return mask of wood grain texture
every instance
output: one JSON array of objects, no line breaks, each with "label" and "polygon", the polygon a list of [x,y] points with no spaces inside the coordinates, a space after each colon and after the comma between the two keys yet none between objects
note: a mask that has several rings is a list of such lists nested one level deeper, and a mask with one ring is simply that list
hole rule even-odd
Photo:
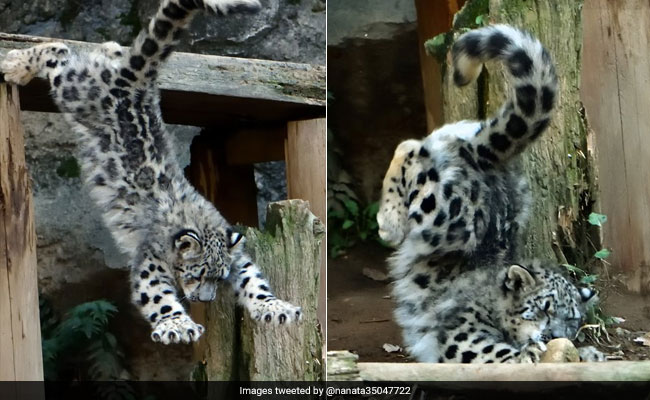
[{"label": "wood grain texture", "polygon": [[[598,363],[558,363],[536,364],[433,364],[421,363],[415,364],[393,363],[358,363],[359,374],[362,380],[367,382],[376,381],[428,381],[427,385],[435,386],[432,382],[465,382],[457,387],[467,388],[471,387],[471,382],[526,381],[540,382],[545,381],[567,381],[571,382],[588,381],[650,381],[650,361],[615,361]],[[537,389],[530,386],[530,390]]]},{"label": "wood grain texture", "polygon": [[618,270],[624,272],[627,286],[632,291],[650,293],[650,169],[648,165],[650,158],[650,98],[648,94],[650,90],[650,8],[648,1],[634,0],[623,0],[614,2],[603,0],[586,1],[583,9],[584,29],[584,42],[581,93],[589,124],[595,135],[594,149],[597,153],[596,157],[601,194],[600,201],[602,212],[609,217],[603,229],[603,243],[614,250],[608,261]]},{"label": "wood grain texture", "polygon": [[246,231],[247,251],[260,267],[277,297],[301,306],[303,310],[303,320],[299,325],[285,326],[271,326],[251,320],[246,312],[236,307],[231,290],[225,288],[216,301],[206,305],[205,324],[206,332],[195,350],[195,359],[205,362],[207,380],[321,380],[323,371],[321,348],[323,341],[316,316],[320,282],[321,241],[324,235],[324,226],[310,211],[306,202],[301,200],[289,200],[270,204],[267,210],[267,223],[265,232],[250,228]]},{"label": "wood grain texture", "polygon": [[239,378],[259,381],[322,380],[324,371],[322,355],[324,336],[320,328],[317,313],[321,282],[322,241],[325,229],[321,220],[311,212],[308,203],[302,200],[289,200],[270,204],[267,208],[267,220],[265,232],[250,228],[246,232],[248,251],[264,273],[277,297],[301,306],[303,310],[303,320],[299,325],[271,327],[256,323],[244,317],[241,333],[242,357],[242,374]]},{"label": "wood grain texture", "polygon": [[[586,220],[597,195],[594,184],[593,161],[589,156],[588,145],[588,133],[582,113],[579,92],[580,82],[582,39],[582,1],[570,0],[541,0],[533,2],[522,2],[518,0],[490,0],[490,21],[496,23],[506,23],[529,30],[541,41],[553,57],[559,80],[559,91],[556,109],[549,128],[538,141],[522,154],[522,166],[530,184],[533,202],[528,227],[524,232],[526,256],[554,259],[584,267],[592,257],[599,240],[592,236]],[[494,113],[503,102],[509,90],[502,65],[488,65],[487,85],[484,103],[488,115]]]},{"label": "wood grain texture", "polygon": [[325,119],[315,119],[311,120],[288,122],[288,132],[285,152],[287,165],[288,194],[290,198],[299,198],[310,202],[310,208],[317,217],[325,221],[326,213],[326,126]]},{"label": "wood grain texture", "polygon": [[441,66],[435,58],[427,54],[424,47],[424,43],[438,34],[449,31],[452,26],[453,16],[459,9],[459,1],[455,0],[434,1],[426,0],[415,0],[418,28],[418,38],[421,70],[425,101],[427,126],[429,132],[443,125],[442,85],[442,77]]},{"label": "wood grain texture", "polygon": [[[287,138],[285,146],[287,189],[289,199],[301,199],[309,201],[311,211],[322,221],[326,221],[326,119],[314,119],[310,120],[289,122],[287,128]],[[325,332],[326,330],[326,289],[325,278],[321,283],[318,317]],[[326,277],[326,247],[323,241],[321,252],[321,275]]]},{"label": "wood grain texture", "polygon": [[42,380],[43,376],[37,279],[36,240],[31,184],[25,163],[23,129],[20,119],[18,91],[16,87],[0,83],[0,367],[0,380]]},{"label": "wood grain texture", "polygon": [[[162,98],[161,105],[165,121],[171,123],[200,126],[241,122],[253,120],[257,121],[276,122],[324,116],[326,100],[325,87],[325,67],[305,64],[202,55],[187,53],[173,53],[159,75],[159,80]],[[0,33],[0,60],[9,50],[26,48],[42,42],[60,41],[78,51],[91,51],[100,45],[92,43]],[[44,80],[35,80],[21,90],[22,109],[32,111],[57,111],[48,94],[49,86]]]},{"label": "wood grain texture", "polygon": [[274,125],[257,128],[244,128],[240,129],[234,134],[229,136],[226,140],[226,151],[227,163],[230,165],[243,165],[264,162],[285,160],[284,145],[287,134],[285,125]]}]

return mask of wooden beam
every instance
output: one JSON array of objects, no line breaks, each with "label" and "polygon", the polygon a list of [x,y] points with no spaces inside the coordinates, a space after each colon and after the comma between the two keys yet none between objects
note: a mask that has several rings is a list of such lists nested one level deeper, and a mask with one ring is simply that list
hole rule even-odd
[{"label": "wooden beam", "polygon": [[462,7],[464,0],[444,0],[440,1],[422,0],[415,0],[417,17],[418,37],[421,71],[424,90],[428,133],[443,124],[443,108],[441,87],[442,83],[441,66],[435,59],[427,54],[424,47],[424,43],[435,36],[451,29],[454,14]]},{"label": "wooden beam", "polygon": [[0,83],[0,367],[0,380],[38,381],[43,379],[36,256],[36,239],[31,184],[25,161],[23,131],[20,116],[18,91],[16,87]]},{"label": "wooden beam", "polygon": [[261,162],[278,161],[285,160],[285,148],[284,143],[287,136],[286,126],[279,125],[262,128],[248,128],[240,129],[226,139],[226,151],[227,163],[230,165],[247,165]]},{"label": "wooden beam", "polygon": [[409,364],[401,363],[358,363],[359,375],[366,382],[389,381],[465,382],[462,387],[471,382],[520,381],[573,381],[650,381],[650,361],[613,361],[611,362],[554,363],[524,364],[440,364],[418,363]]},{"label": "wooden beam", "polygon": [[647,161],[650,157],[650,137],[647,130],[650,125],[650,98],[647,94],[650,89],[650,50],[648,46],[650,25],[650,8],[647,3],[639,0],[624,0],[613,2],[602,0],[586,1],[582,9],[583,23],[583,40],[580,97],[584,104],[589,125],[593,130],[593,141],[589,149],[595,153],[600,193],[600,212],[607,215],[608,221],[603,227],[603,244],[613,250],[611,257],[606,260],[618,271],[622,271],[628,289],[635,292],[650,293],[650,194],[648,189],[650,182],[650,171],[647,167]]},{"label": "wooden beam", "polygon": [[[287,186],[288,199],[301,199],[309,201],[311,211],[322,221],[326,221],[326,122],[324,118],[310,120],[289,122],[287,128],[287,139],[285,147]],[[322,279],[321,282],[318,315],[322,328],[326,330],[326,279]],[[321,276],[326,277],[326,255],[325,240],[321,244]]]},{"label": "wooden beam", "polygon": [[289,198],[298,198],[310,201],[310,209],[322,221],[326,221],[326,124],[325,119],[314,119],[310,120],[289,122],[287,127],[288,131],[285,154],[287,166],[287,189]]},{"label": "wooden beam", "polygon": [[256,227],[258,223],[257,204],[257,189],[254,179],[253,165],[227,165],[225,135],[217,136],[203,131],[200,136],[194,139],[191,146],[191,162],[186,171],[189,180],[203,196],[214,204],[222,215],[232,224],[239,224]]},{"label": "wooden beam", "polygon": [[[324,116],[326,100],[325,67],[305,64],[182,53],[173,53],[161,71],[159,78],[162,98],[161,105],[165,122],[188,125],[203,126],[245,121],[279,122]],[[42,42],[62,41],[75,50],[87,52],[97,48],[98,44],[93,43],[0,33],[0,60],[9,50],[26,48]],[[49,84],[38,79],[21,89],[21,106],[23,110],[54,112],[58,111],[48,95]]]},{"label": "wooden beam", "polygon": [[[327,353],[327,372],[328,380],[337,380],[375,382],[416,382],[420,385],[431,387],[463,388],[484,387],[485,382],[517,381],[542,382],[550,381],[565,382],[596,381],[604,382],[619,381],[650,381],[650,361],[577,362],[573,363],[501,364],[424,363],[396,363],[358,362],[358,355],[345,351],[331,351]],[[462,384],[450,385],[451,382],[462,382]],[[538,389],[532,386],[527,387],[531,389]]]}]

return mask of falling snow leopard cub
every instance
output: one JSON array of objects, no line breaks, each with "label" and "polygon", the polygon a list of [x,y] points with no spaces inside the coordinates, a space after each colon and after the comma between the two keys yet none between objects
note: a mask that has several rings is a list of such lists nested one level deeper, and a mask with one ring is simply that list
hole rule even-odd
[{"label": "falling snow leopard cub", "polygon": [[[551,262],[518,261],[519,229],[526,224],[530,201],[528,186],[518,167],[517,156],[540,136],[549,125],[556,98],[558,83],[551,57],[538,40],[527,33],[508,26],[496,25],[469,32],[460,37],[452,49],[455,84],[465,85],[478,77],[484,62],[495,59],[503,62],[512,85],[512,95],[492,119],[478,122],[463,121],[443,126],[422,140],[408,140],[398,146],[383,183],[382,198],[378,219],[380,237],[398,248],[389,260],[394,283],[393,292],[397,302],[396,319],[402,328],[406,347],[415,358],[424,362],[538,362],[548,340],[557,337],[574,338],[589,303],[596,299],[592,290],[574,286]],[[603,360],[602,354],[589,346],[580,350],[582,358]]]},{"label": "falling snow leopard cub", "polygon": [[288,324],[302,319],[301,309],[275,297],[257,267],[244,252],[244,238],[233,230],[220,213],[189,184],[178,165],[161,117],[156,79],[161,65],[169,56],[183,31],[196,13],[202,10],[222,15],[238,12],[254,12],[260,8],[259,0],[164,0],[155,16],[135,40],[130,49],[123,49],[116,43],[110,41],[91,54],[75,54],[63,43],[45,43],[28,49],[10,51],[0,65],[7,82],[25,85],[34,77],[48,78],[55,102],[80,136],[79,145],[83,172],[92,197],[102,210],[104,220],[121,250],[130,257],[133,300],[152,327],[152,339],[164,344],[197,341],[205,328],[192,321],[181,303],[182,297],[194,301],[211,301],[216,297],[217,282],[229,280],[239,304],[246,308],[253,319],[276,324]]}]

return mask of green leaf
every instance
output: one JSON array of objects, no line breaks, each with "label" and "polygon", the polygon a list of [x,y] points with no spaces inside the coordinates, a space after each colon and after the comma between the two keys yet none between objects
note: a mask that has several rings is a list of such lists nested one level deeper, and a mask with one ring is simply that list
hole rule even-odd
[{"label": "green leaf", "polygon": [[370,218],[376,218],[376,216],[379,210],[379,202],[377,201],[368,205],[365,209],[365,214]]},{"label": "green leaf", "polygon": [[607,216],[602,214],[594,213],[593,212],[588,216],[588,221],[591,225],[600,226],[607,221]]},{"label": "green leaf", "polygon": [[587,274],[583,270],[575,266],[568,264],[562,264],[563,268],[564,267],[569,271],[578,274],[583,275]]},{"label": "green leaf", "polygon": [[602,249],[600,250],[594,254],[594,257],[603,260],[610,256],[611,255],[611,251],[608,249]]},{"label": "green leaf", "polygon": [[351,215],[355,217],[359,215],[359,206],[357,202],[347,199],[349,200],[344,200],[343,203],[346,208],[351,214]]},{"label": "green leaf", "polygon": [[354,225],[354,221],[350,220],[345,220],[342,225],[342,229],[344,230],[348,229]]},{"label": "green leaf", "polygon": [[330,210],[328,213],[328,218],[331,219],[343,219],[344,217],[344,212],[341,210]]},{"label": "green leaf", "polygon": [[598,276],[599,275],[584,275],[580,280],[581,283],[586,284],[591,284],[595,282],[597,280]]}]

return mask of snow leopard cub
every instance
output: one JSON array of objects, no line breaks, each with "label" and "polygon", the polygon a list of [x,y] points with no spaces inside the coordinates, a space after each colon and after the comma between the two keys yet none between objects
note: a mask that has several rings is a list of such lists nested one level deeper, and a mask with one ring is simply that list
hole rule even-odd
[{"label": "snow leopard cub", "polygon": [[219,15],[257,11],[260,7],[259,0],[164,0],[148,26],[140,32],[130,49],[124,49],[114,42],[105,43],[96,51],[89,54],[75,54],[63,43],[45,43],[27,49],[10,51],[0,65],[7,82],[25,85],[34,77],[48,78],[54,100],[78,134],[83,173],[92,197],[102,210],[104,220],[121,250],[130,257],[133,300],[152,327],[152,340],[166,344],[197,341],[205,329],[192,320],[181,303],[183,297],[193,301],[210,301],[215,299],[218,281],[229,280],[240,305],[245,307],[253,319],[276,324],[288,324],[302,319],[301,309],[274,296],[259,269],[244,252],[244,238],[233,230],[221,214],[190,185],[178,165],[161,117],[156,77],[161,66],[171,53],[181,34],[195,15],[202,9]]},{"label": "snow leopard cub", "polygon": [[[382,196],[378,218],[380,237],[398,248],[389,260],[397,305],[395,314],[409,352],[421,362],[537,362],[545,349],[545,342],[556,337],[574,338],[589,302],[595,301],[595,292],[586,288],[578,289],[551,262],[518,261],[519,229],[526,223],[530,200],[528,186],[518,166],[517,156],[540,136],[549,125],[555,105],[558,82],[551,57],[538,40],[526,32],[504,25],[494,25],[466,33],[457,40],[451,51],[454,69],[453,79],[457,85],[465,85],[478,77],[484,62],[495,59],[503,62],[512,85],[511,96],[493,118],[485,121],[463,121],[443,126],[422,140],[408,140],[398,145],[383,183]],[[603,361],[603,355],[592,347],[580,350],[582,356]]]}]

